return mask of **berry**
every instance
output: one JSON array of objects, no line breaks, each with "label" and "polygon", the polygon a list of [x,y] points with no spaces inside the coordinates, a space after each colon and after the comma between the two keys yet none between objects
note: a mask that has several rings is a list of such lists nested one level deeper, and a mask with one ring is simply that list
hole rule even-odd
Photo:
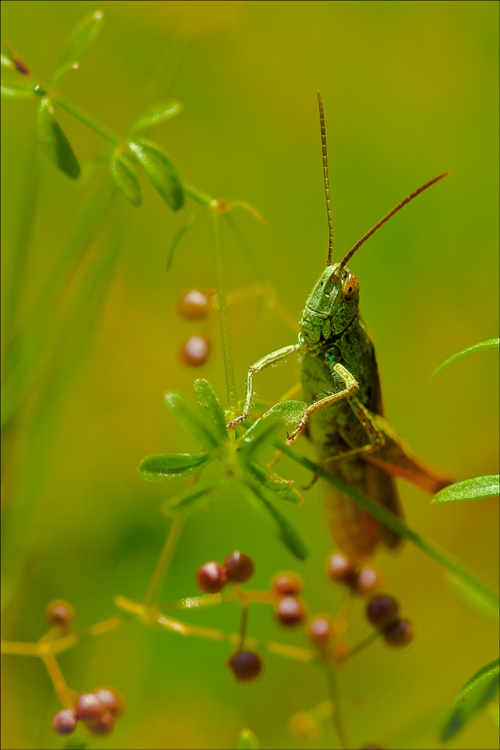
[{"label": "berry", "polygon": [[366,608],[366,616],[370,623],[376,627],[381,628],[389,625],[396,620],[399,610],[399,603],[392,597],[388,595],[379,595],[371,599]]},{"label": "berry", "polygon": [[208,340],[200,336],[192,336],[184,342],[181,351],[181,357],[185,364],[195,367],[203,365],[207,361],[211,348]]},{"label": "berry", "polygon": [[60,735],[68,735],[73,733],[76,727],[77,719],[75,709],[70,708],[68,709],[63,709],[55,714],[52,720],[53,729]]},{"label": "berry", "polygon": [[69,632],[71,628],[71,624],[74,616],[74,611],[72,606],[67,602],[63,600],[54,600],[47,605],[45,612],[47,620],[52,626],[56,626],[65,633]]},{"label": "berry", "polygon": [[228,580],[237,583],[241,583],[245,582],[251,578],[254,572],[254,564],[251,558],[247,555],[238,551],[236,551],[226,557],[223,563],[223,566],[226,570]]},{"label": "berry", "polygon": [[219,593],[224,587],[227,581],[227,577],[226,570],[216,562],[208,562],[200,567],[196,575],[196,583],[201,590],[206,593]]},{"label": "berry", "polygon": [[308,628],[308,635],[310,640],[318,645],[322,645],[327,643],[335,632],[333,618],[329,615],[316,615],[310,620]]},{"label": "berry", "polygon": [[300,594],[303,588],[303,579],[296,573],[289,571],[284,571],[275,575],[272,580],[272,587],[275,592],[283,596],[295,596]]},{"label": "berry", "polygon": [[237,651],[228,661],[228,665],[231,669],[236,679],[241,682],[245,682],[254,680],[259,677],[262,672],[263,667],[261,659],[255,652],[249,651]]},{"label": "berry", "polygon": [[369,566],[365,566],[357,573],[354,585],[355,592],[360,596],[366,596],[372,593],[381,586],[381,577],[379,572],[375,567]]},{"label": "berry", "polygon": [[97,735],[105,735],[110,734],[113,730],[115,723],[115,719],[110,711],[106,711],[99,720],[95,721],[89,721],[85,722],[86,727],[92,734]]},{"label": "berry", "polygon": [[215,294],[211,291],[202,291],[194,289],[189,291],[181,297],[178,303],[178,311],[181,316],[188,320],[196,320],[206,318],[209,314],[212,308],[211,299]]},{"label": "berry", "polygon": [[107,710],[105,704],[98,698],[96,694],[91,692],[92,693],[82,693],[78,698],[76,706],[76,715],[78,719],[89,721],[99,720]]},{"label": "berry", "polygon": [[354,587],[356,585],[357,575],[356,569],[347,556],[342,553],[333,553],[327,561],[327,574],[333,582],[342,584]]},{"label": "berry", "polygon": [[386,643],[391,646],[399,647],[408,645],[412,640],[414,636],[414,629],[412,623],[405,619],[399,619],[384,627],[383,632],[383,636]]},{"label": "berry", "polygon": [[125,708],[125,702],[123,697],[119,691],[114,687],[102,686],[95,691],[95,694],[99,700],[103,703],[107,710],[116,718],[118,718],[123,715]]},{"label": "berry", "polygon": [[281,598],[276,607],[276,616],[279,622],[286,627],[293,627],[297,626],[303,622],[307,614],[306,606],[302,602],[295,598],[290,596],[286,596]]}]

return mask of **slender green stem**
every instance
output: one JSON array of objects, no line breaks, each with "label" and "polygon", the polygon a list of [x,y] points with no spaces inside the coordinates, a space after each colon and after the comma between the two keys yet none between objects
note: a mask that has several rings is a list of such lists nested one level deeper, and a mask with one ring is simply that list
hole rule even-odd
[{"label": "slender green stem", "polygon": [[325,660],[324,667],[327,680],[331,704],[331,718],[339,738],[341,747],[345,750],[349,750],[351,746],[342,720],[339,704],[339,697],[335,669],[333,665],[329,662]]},{"label": "slender green stem", "polygon": [[185,519],[183,515],[177,515],[174,519],[171,525],[155,570],[152,577],[143,602],[144,607],[150,607],[168,571]]},{"label": "slender green stem", "polygon": [[238,652],[243,650],[246,633],[247,629],[248,619],[248,604],[243,604],[242,609],[240,625],[240,641],[238,647]]},{"label": "slender green stem", "polygon": [[77,119],[103,138],[117,147],[123,139],[121,138],[95,118],[69,99],[64,96],[58,96],[54,99],[61,107],[71,114]]},{"label": "slender green stem", "polygon": [[314,473],[318,471],[321,477],[352,499],[357,505],[366,510],[378,520],[401,536],[407,539],[418,548],[450,571],[476,591],[478,595],[494,607],[498,607],[499,603],[498,596],[466,569],[461,562],[454,558],[451,554],[426,540],[385,509],[366,498],[353,488],[339,480],[327,471],[305,457],[297,454],[288,446],[280,441],[276,441],[274,446],[294,461]]},{"label": "slender green stem", "polygon": [[224,266],[221,237],[221,215],[215,208],[212,212],[215,251],[216,273],[216,282],[219,305],[220,324],[226,379],[228,408],[236,414],[237,400],[236,384],[228,324],[228,310],[226,294]]},{"label": "slender green stem", "polygon": [[200,189],[188,182],[183,182],[185,193],[195,201],[200,204],[207,207],[216,205],[217,201]]}]

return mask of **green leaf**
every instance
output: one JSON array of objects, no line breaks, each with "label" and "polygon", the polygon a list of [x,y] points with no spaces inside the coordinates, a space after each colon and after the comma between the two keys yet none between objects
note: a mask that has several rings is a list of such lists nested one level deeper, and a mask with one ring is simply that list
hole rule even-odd
[{"label": "green leaf", "polygon": [[45,98],[40,101],[38,109],[36,124],[38,140],[43,151],[51,163],[66,174],[73,179],[77,179],[80,175],[80,168],[78,162],[70,144],[60,127],[55,118],[53,105],[49,98]]},{"label": "green leaf", "polygon": [[308,555],[308,549],[303,539],[290,522],[274,505],[266,496],[257,482],[246,479],[243,482],[251,489],[254,494],[262,504],[267,512],[271,517],[277,527],[278,536],[292,554],[300,560],[305,560]]},{"label": "green leaf", "polygon": [[461,481],[448,486],[436,493],[431,502],[435,504],[472,500],[483,498],[492,497],[500,494],[500,475],[487,475]]},{"label": "green leaf", "polygon": [[481,669],[463,686],[454,703],[449,716],[440,734],[441,741],[447,741],[454,737],[497,693],[499,685],[499,660],[497,659]]},{"label": "green leaf", "polygon": [[433,377],[464,357],[471,353],[481,350],[492,348],[498,348],[500,343],[500,338],[493,338],[473,345],[453,355],[447,359],[436,368],[430,377]]},{"label": "green leaf", "polygon": [[211,384],[205,379],[197,379],[194,383],[194,389],[197,402],[200,412],[203,415],[211,422],[218,432],[220,439],[224,441],[228,440],[228,433],[226,427],[225,415],[219,400]]},{"label": "green leaf", "polygon": [[67,38],[59,59],[52,79],[54,83],[58,83],[64,74],[66,72],[72,68],[77,68],[81,57],[90,45],[93,40],[101,30],[103,19],[103,15],[102,11],[98,10],[87,16],[75,27]]},{"label": "green leaf", "polygon": [[144,111],[134,122],[129,132],[135,132],[141,129],[149,127],[160,123],[176,115],[182,110],[183,106],[181,102],[174,100],[167,100],[153,105]]},{"label": "green leaf", "polygon": [[161,513],[169,516],[192,511],[204,505],[210,498],[216,490],[220,490],[225,482],[220,479],[197,483],[187,489],[185,493],[171,497],[164,501],[161,507]]},{"label": "green leaf", "polygon": [[449,574],[447,577],[452,588],[459,599],[461,600],[475,612],[481,616],[490,618],[495,620],[499,620],[499,605],[492,602],[490,598],[485,596],[483,592],[470,584],[470,583],[456,576]]},{"label": "green leaf", "polygon": [[[240,445],[239,450],[243,463],[247,465],[254,461],[265,448],[273,444],[279,434],[284,427],[284,420],[279,418],[275,421],[267,422],[260,420],[252,425],[252,438],[249,443],[245,440],[250,430],[246,433],[243,440]],[[253,428],[258,424],[257,429]]]},{"label": "green leaf", "polygon": [[490,715],[497,728],[499,728],[500,724],[500,707],[498,703],[493,705],[492,705],[489,710],[490,710]]},{"label": "green leaf", "polygon": [[195,225],[199,218],[205,213],[205,209],[201,208],[187,217],[184,222],[177,231],[172,241],[168,255],[166,264],[167,270],[170,270],[172,265],[175,252],[182,238],[188,229]]},{"label": "green leaf", "polygon": [[7,98],[34,98],[36,94],[33,84],[25,85],[17,83],[11,83],[1,82],[1,95]]},{"label": "green leaf", "polygon": [[138,470],[140,477],[148,481],[170,481],[182,478],[201,471],[212,459],[210,455],[205,452],[196,454],[156,454],[145,457],[140,463]]},{"label": "green leaf", "polygon": [[243,437],[244,442],[250,442],[269,424],[280,420],[288,424],[295,424],[300,420],[303,415],[305,410],[305,406],[303,402],[291,400],[279,402],[273,406],[249,428]]},{"label": "green leaf", "polygon": [[236,750],[259,750],[260,745],[255,734],[249,728],[245,728],[240,731],[237,741],[236,746]]},{"label": "green leaf", "polygon": [[259,461],[254,461],[246,467],[255,479],[260,482],[264,490],[266,490],[277,499],[285,500],[297,504],[303,504],[304,500],[300,494],[294,487],[294,481],[285,479],[272,471],[263,463]]},{"label": "green leaf", "polygon": [[142,138],[137,138],[128,142],[128,147],[135,155],[144,168],[152,184],[170,208],[176,213],[184,204],[184,191],[178,171],[170,160],[157,144]]},{"label": "green leaf", "polygon": [[180,425],[186,432],[197,440],[206,450],[210,451],[222,444],[220,434],[214,425],[210,423],[197,411],[179,394],[175,392],[165,394],[165,402]]},{"label": "green leaf", "polygon": [[13,70],[15,69],[15,66],[12,60],[8,57],[2,54],[1,57],[1,63],[2,67]]},{"label": "green leaf", "polygon": [[140,184],[134,168],[130,160],[122,153],[118,150],[115,150],[112,155],[110,163],[111,174],[117,186],[131,204],[136,207],[140,206],[142,201]]}]

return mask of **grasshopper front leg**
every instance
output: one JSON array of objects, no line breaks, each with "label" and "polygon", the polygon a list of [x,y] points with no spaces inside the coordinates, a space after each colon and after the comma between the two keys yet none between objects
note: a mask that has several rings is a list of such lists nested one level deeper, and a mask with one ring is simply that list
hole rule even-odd
[{"label": "grasshopper front leg", "polygon": [[234,428],[246,420],[250,414],[253,395],[253,375],[277,363],[291,355],[299,352],[300,344],[295,344],[284,347],[269,354],[264,357],[251,366],[248,371],[246,387],[246,394],[244,406],[242,414],[227,424],[227,429]]}]

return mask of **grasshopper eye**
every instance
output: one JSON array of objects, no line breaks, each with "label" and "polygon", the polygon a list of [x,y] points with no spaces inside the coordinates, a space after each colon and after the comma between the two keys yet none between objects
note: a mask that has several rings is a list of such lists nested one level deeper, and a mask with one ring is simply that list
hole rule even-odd
[{"label": "grasshopper eye", "polygon": [[356,277],[351,273],[346,279],[343,284],[342,288],[342,292],[344,301],[349,302],[353,301],[358,295],[359,291],[359,283]]}]

